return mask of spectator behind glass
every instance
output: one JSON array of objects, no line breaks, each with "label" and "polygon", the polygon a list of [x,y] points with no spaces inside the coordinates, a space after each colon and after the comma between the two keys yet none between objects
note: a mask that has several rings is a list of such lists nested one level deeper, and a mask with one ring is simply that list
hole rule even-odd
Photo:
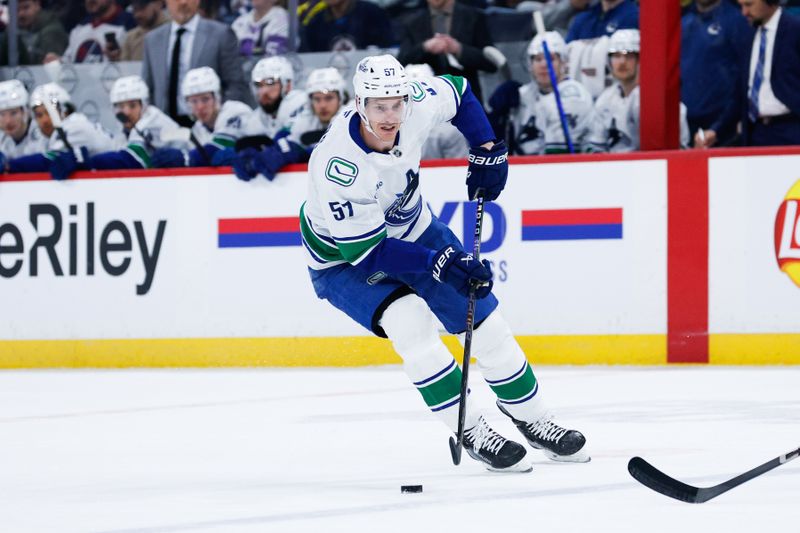
[{"label": "spectator behind glass", "polygon": [[381,8],[366,0],[327,0],[309,8],[310,4],[304,4],[297,10],[301,14],[301,52],[342,51],[357,49],[364,49],[371,46],[383,48],[394,46],[396,43],[388,16]]},{"label": "spectator behind glass", "polygon": [[[735,96],[742,52],[748,46],[752,31],[738,9],[726,0],[696,0],[686,10],[682,17],[681,42],[681,99],[687,107],[690,134],[693,138],[699,129],[715,131],[716,144],[726,145],[731,143],[735,135],[735,124],[738,118],[735,114],[725,113],[726,108],[737,105]],[[725,116],[730,117],[727,123],[722,122]]]},{"label": "spectator behind glass", "polygon": [[408,18],[404,24],[398,59],[403,65],[424,63],[430,65],[436,75],[451,74],[465,77],[469,82],[473,93],[482,103],[482,95],[477,71],[496,72],[497,66],[484,53],[485,48],[492,46],[485,18],[480,10],[449,0],[428,0],[428,9],[421,10]]},{"label": "spectator behind glass", "polygon": [[40,0],[19,0],[18,7],[18,25],[22,41],[27,53],[29,64],[42,64],[47,54],[61,55],[67,47],[69,36],[55,13],[42,8]]},{"label": "spectator behind glass", "polygon": [[619,29],[639,29],[639,6],[631,0],[601,0],[600,2],[574,18],[566,37],[567,42],[580,39],[592,39],[604,36],[609,36]]},{"label": "spectator behind glass", "polygon": [[120,60],[125,61],[139,61],[143,59],[144,41],[145,35],[150,31],[170,21],[164,10],[164,4],[163,0],[133,0],[131,4],[133,16],[137,23],[137,27],[129,31],[122,46]]},{"label": "spectator behind glass", "polygon": [[270,56],[284,54],[288,49],[289,19],[287,10],[281,6],[276,4],[276,0],[252,0],[253,10],[240,16],[231,24],[231,26],[239,42],[239,51],[243,56],[262,55]]},{"label": "spectator behind glass", "polygon": [[591,0],[560,0],[546,5],[541,9],[545,26],[549,30],[556,31],[566,37],[570,25],[577,15],[587,10]]},{"label": "spectator behind glass", "polygon": [[[114,0],[85,0],[85,7],[88,14],[85,20],[70,31],[68,47],[63,56],[64,60],[75,63],[95,63],[120,60],[120,46],[124,41],[127,30],[134,28],[137,24],[132,15],[123,10]],[[49,54],[45,57],[44,62],[58,59],[57,54]]]}]

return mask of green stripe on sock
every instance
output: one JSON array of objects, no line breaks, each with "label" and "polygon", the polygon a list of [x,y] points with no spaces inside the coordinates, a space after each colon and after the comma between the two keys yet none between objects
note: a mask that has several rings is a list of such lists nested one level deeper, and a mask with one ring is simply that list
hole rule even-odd
[{"label": "green stripe on sock", "polygon": [[489,385],[499,399],[508,401],[518,399],[524,397],[532,392],[536,385],[537,381],[531,369],[530,365],[526,365],[525,371],[517,378],[510,382],[499,385]]},{"label": "green stripe on sock", "polygon": [[434,407],[451,399],[460,394],[462,373],[460,368],[456,364],[449,373],[442,377],[438,381],[417,387],[427,405],[430,407]]}]

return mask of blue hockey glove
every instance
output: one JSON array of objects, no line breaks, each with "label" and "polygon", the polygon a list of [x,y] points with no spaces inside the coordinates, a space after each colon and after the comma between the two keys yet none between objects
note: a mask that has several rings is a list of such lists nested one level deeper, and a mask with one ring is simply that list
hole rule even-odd
[{"label": "blue hockey glove", "polygon": [[7,159],[4,153],[0,151],[0,174],[5,173],[7,164]]},{"label": "blue hockey glove", "polygon": [[488,150],[479,146],[470,149],[468,159],[469,163],[466,183],[468,188],[468,197],[472,200],[476,199],[478,190],[482,188],[485,201],[493,201],[499,196],[506,183],[508,171],[508,151],[504,141],[499,141],[492,148]]},{"label": "blue hockey glove", "polygon": [[510,110],[519,106],[520,101],[519,90],[522,84],[514,80],[508,80],[497,87],[489,99],[488,106],[492,112],[496,113],[507,114]]},{"label": "blue hockey glove", "polygon": [[234,160],[236,156],[236,151],[232,148],[227,148],[225,149],[219,150],[212,155],[212,160],[211,162],[212,166],[232,166]]},{"label": "blue hockey glove", "polygon": [[275,145],[264,149],[255,156],[253,161],[255,172],[262,174],[270,181],[272,181],[281,168],[285,165],[284,160],[284,156],[279,147]]},{"label": "blue hockey glove", "polygon": [[162,148],[155,150],[151,158],[151,166],[155,168],[166,168],[185,167],[187,164],[187,154],[181,150],[173,148]]},{"label": "blue hockey glove", "polygon": [[[49,168],[50,173],[53,178],[60,181],[69,178],[71,174],[78,170],[81,165],[78,162],[75,154],[72,150],[64,152],[59,152],[54,159],[51,160]],[[80,147],[84,161],[88,161],[88,151],[86,147]]]},{"label": "blue hockey glove", "polygon": [[465,296],[469,295],[470,284],[473,283],[477,286],[476,291],[476,297],[480,299],[489,295],[493,285],[490,263],[485,260],[479,262],[474,259],[472,255],[458,249],[451,244],[441,249],[433,257],[430,267],[434,280],[451,285],[456,291]]},{"label": "blue hockey glove", "polygon": [[232,162],[232,166],[237,178],[244,181],[249,181],[256,177],[259,172],[255,169],[254,162],[255,157],[259,154],[259,150],[252,148],[245,148],[236,154]]}]

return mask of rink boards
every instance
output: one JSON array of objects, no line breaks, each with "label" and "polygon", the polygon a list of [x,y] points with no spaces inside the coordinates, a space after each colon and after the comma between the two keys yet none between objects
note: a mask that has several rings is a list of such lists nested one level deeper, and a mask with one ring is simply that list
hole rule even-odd
[{"label": "rink boards", "polygon": [[[495,286],[502,310],[530,359],[540,363],[655,364],[673,362],[741,364],[800,363],[800,174],[800,150],[736,150],[512,159],[508,186],[498,201],[487,205],[482,254],[494,264]],[[298,210],[306,194],[305,167],[297,165],[270,182],[261,179],[245,183],[218,169],[84,173],[64,183],[42,175],[0,177],[0,368],[168,366],[351,366],[400,362],[387,341],[372,336],[312,293],[299,234]],[[468,242],[474,225],[474,204],[465,201],[465,164],[458,162],[431,162],[422,166],[421,187],[428,208]],[[446,342],[457,353],[458,341],[446,336]]]}]

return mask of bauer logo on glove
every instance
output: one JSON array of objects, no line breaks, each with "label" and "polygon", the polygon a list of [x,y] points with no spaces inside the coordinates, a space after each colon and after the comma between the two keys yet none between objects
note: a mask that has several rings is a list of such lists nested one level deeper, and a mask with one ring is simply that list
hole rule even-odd
[{"label": "bauer logo on glove", "polygon": [[482,190],[483,197],[487,201],[494,201],[503,189],[507,180],[508,168],[508,151],[504,141],[498,141],[489,150],[480,146],[471,148],[468,157],[468,170],[467,177],[468,195],[471,200],[477,199],[478,192]]}]

